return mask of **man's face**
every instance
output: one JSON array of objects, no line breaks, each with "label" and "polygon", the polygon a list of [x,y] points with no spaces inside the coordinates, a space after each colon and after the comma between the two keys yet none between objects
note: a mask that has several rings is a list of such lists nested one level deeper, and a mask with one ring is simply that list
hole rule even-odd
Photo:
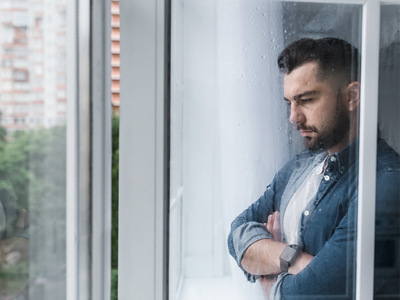
[{"label": "man's face", "polygon": [[295,69],[289,74],[285,75],[284,82],[284,93],[285,99],[290,107],[290,122],[295,125],[301,134],[306,147],[311,150],[317,150],[321,149],[328,150],[336,150],[336,147],[346,142],[349,133],[350,123],[349,113],[344,102],[345,100],[339,89],[339,86],[331,79],[321,79],[318,75],[318,65],[314,61],[303,65]]}]

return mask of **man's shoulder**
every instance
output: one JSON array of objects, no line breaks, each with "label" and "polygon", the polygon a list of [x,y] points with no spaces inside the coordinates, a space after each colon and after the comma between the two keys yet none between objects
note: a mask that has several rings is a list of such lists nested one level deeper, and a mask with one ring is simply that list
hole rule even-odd
[{"label": "man's shoulder", "polygon": [[377,160],[377,171],[396,172],[400,172],[400,157],[398,153],[382,139],[378,139]]}]

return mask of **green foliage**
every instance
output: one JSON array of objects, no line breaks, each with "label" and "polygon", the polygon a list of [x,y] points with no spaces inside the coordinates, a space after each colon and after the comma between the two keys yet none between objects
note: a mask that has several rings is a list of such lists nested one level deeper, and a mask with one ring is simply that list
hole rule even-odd
[{"label": "green foliage", "polygon": [[[66,223],[65,217],[66,207],[66,126],[59,126],[51,128],[26,131],[18,131],[6,138],[4,128],[0,127],[0,198],[7,194],[15,201],[17,210],[26,209],[29,213],[29,246],[30,250],[29,275],[33,281],[37,278],[45,278],[49,281],[59,282],[59,289],[65,282],[65,263],[66,255],[65,251],[66,247],[65,241]],[[112,236],[112,255],[111,259],[112,269],[112,300],[117,299],[118,268],[118,205],[119,141],[119,118],[113,115],[112,124]],[[35,296],[39,292],[34,290],[34,286],[31,286],[32,292]]]},{"label": "green foliage", "polygon": [[112,269],[111,278],[111,300],[117,300],[118,298],[118,270],[116,269]]},{"label": "green foliage", "polygon": [[[3,206],[7,209],[13,202],[14,218],[14,223],[7,224],[11,227],[16,227],[16,217],[22,208],[29,213],[29,278],[33,283],[36,278],[46,279],[46,285],[51,286],[53,281],[61,292],[65,287],[66,235],[66,126],[56,126],[56,127],[25,131],[18,131],[4,138],[4,128],[0,128],[0,195]],[[43,287],[38,287],[31,285],[29,290],[39,298],[44,294]],[[12,279],[12,268],[6,274],[8,280]],[[13,214],[7,213],[7,219]]]},{"label": "green foliage", "polygon": [[118,184],[119,162],[119,118],[113,115],[112,124],[112,268],[118,268]]},{"label": "green foliage", "polygon": [[117,297],[118,275],[118,197],[119,193],[118,192],[119,188],[118,184],[119,172],[119,117],[114,115],[112,119],[112,234],[111,238],[112,248],[112,259],[111,257],[112,273],[111,299],[116,300],[118,296]]}]

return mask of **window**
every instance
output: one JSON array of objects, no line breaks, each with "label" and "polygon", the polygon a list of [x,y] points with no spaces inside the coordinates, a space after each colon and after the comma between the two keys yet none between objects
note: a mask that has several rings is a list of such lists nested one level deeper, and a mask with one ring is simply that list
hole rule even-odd
[{"label": "window", "polygon": [[[110,76],[98,77],[98,74],[106,74],[105,34],[99,33],[106,28],[103,22],[105,14],[99,12],[107,5],[101,1],[63,1],[40,0],[34,1],[21,0],[17,1],[1,1],[0,28],[3,43],[0,47],[0,73],[7,75],[9,81],[0,81],[0,270],[0,299],[54,299],[56,294],[58,299],[109,299],[110,223],[111,209],[106,206],[110,201],[111,175],[107,168],[111,161],[111,98],[102,87],[106,86]],[[97,22],[98,26],[91,27],[92,22]],[[90,45],[99,52],[91,51]],[[63,98],[60,105],[57,97]],[[40,24],[43,30],[37,30]],[[51,26],[50,21],[58,26]]]},{"label": "window", "polygon": [[[231,215],[225,218],[230,219],[237,214],[238,197],[255,200],[261,191],[245,190],[250,185],[261,188],[269,181],[279,166],[298,151],[299,144],[286,123],[272,122],[287,113],[283,107],[275,106],[266,114],[266,103],[260,100],[266,93],[271,97],[279,96],[281,88],[278,76],[271,77],[263,71],[274,72],[276,55],[284,45],[305,34],[315,37],[335,35],[350,41],[362,50],[361,79],[361,101],[372,105],[361,106],[360,119],[360,164],[357,257],[357,282],[354,292],[358,299],[373,299],[374,238],[375,224],[367,221],[375,218],[375,208],[376,106],[378,93],[386,93],[378,87],[379,51],[381,47],[381,72],[396,72],[395,50],[385,50],[385,45],[398,44],[396,29],[383,31],[384,40],[379,43],[379,32],[375,31],[382,19],[381,28],[398,28],[397,0],[389,6],[382,3],[382,17],[379,13],[381,2],[373,0],[336,3],[270,2],[247,3],[222,1],[172,1],[165,6],[156,0],[145,2],[137,0],[131,3],[121,2],[121,99],[137,99],[125,105],[126,115],[121,114],[121,136],[129,140],[121,140],[120,159],[126,162],[121,169],[122,178],[120,196],[121,202],[120,231],[122,236],[132,235],[121,243],[120,258],[124,263],[120,269],[120,291],[122,295],[159,299],[166,297],[166,284],[168,276],[170,299],[178,299],[186,280],[210,274],[214,277],[229,274],[230,267],[224,255],[226,228],[227,224],[222,214]],[[382,135],[398,144],[398,110],[392,109],[395,116],[381,123]],[[279,134],[273,148],[264,140],[255,138],[264,131],[285,132],[285,140],[279,140]],[[218,189],[239,174],[246,178],[234,188],[244,191],[238,195],[230,189]],[[269,164],[261,150],[279,158]],[[135,38],[144,34],[149,38],[138,45],[134,43]],[[204,282],[210,287],[217,281],[200,281],[199,290],[204,291]],[[384,110],[394,106],[382,104],[379,113],[385,115]],[[392,255],[392,271],[396,270],[396,255]],[[228,287],[231,281],[229,276],[220,282]],[[218,134],[218,128],[226,129],[226,134]],[[139,262],[128,262],[133,254]],[[141,245],[135,244],[135,240],[142,240]],[[189,204],[194,208],[186,213]],[[262,120],[268,114],[272,119]],[[209,200],[222,199],[222,203]],[[393,231],[393,236],[399,236],[398,232]],[[384,75],[389,79],[396,75]],[[196,228],[200,222],[202,231]],[[166,262],[167,252],[171,260]],[[290,145],[284,148],[275,145]]]}]

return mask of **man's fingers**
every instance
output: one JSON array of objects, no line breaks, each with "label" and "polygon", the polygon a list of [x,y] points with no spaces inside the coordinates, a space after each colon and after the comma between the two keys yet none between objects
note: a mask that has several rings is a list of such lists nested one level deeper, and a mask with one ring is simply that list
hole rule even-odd
[{"label": "man's fingers", "polygon": [[281,237],[280,220],[280,213],[277,211],[268,216],[267,223],[264,223],[264,225],[272,236],[272,239],[276,241],[281,241]]},{"label": "man's fingers", "polygon": [[276,282],[276,276],[261,276],[259,279],[260,285],[262,289],[264,295],[264,299],[266,300],[270,299],[270,294],[272,287]]},{"label": "man's fingers", "polygon": [[280,219],[280,213],[281,212],[278,211],[274,212],[274,216],[273,219],[274,221],[272,229],[273,232],[272,232],[274,239],[275,240],[279,241],[281,240],[281,236]]},{"label": "man's fingers", "polygon": [[271,215],[268,216],[268,220],[266,226],[267,229],[271,234],[273,229],[273,224],[274,220],[273,222],[274,218],[272,213]]},{"label": "man's fingers", "polygon": [[273,223],[273,214],[272,214],[268,216],[268,220],[267,223],[270,227]]}]

